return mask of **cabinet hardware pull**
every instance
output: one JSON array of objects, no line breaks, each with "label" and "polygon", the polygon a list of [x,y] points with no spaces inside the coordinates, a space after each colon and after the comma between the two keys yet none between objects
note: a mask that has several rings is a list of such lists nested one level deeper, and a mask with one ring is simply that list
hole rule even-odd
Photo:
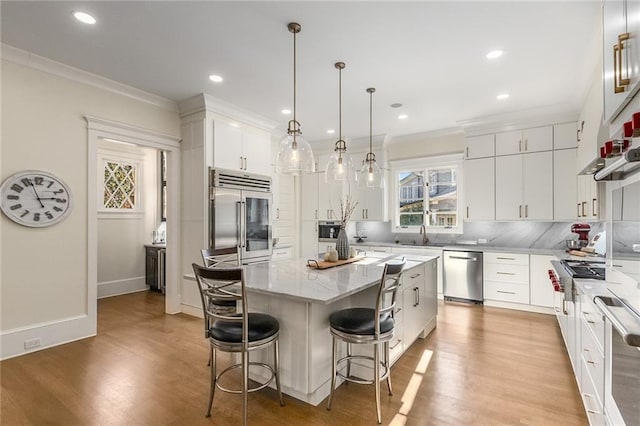
[{"label": "cabinet hardware pull", "polygon": [[528,218],[528,205],[525,205],[525,218]]},{"label": "cabinet hardware pull", "polygon": [[496,274],[505,275],[512,275],[510,276],[516,275],[515,273],[503,272],[498,272],[500,271],[496,272]]},{"label": "cabinet hardware pull", "polygon": [[396,314],[402,311],[402,309],[403,308],[399,307],[393,312]]},{"label": "cabinet hardware pull", "polygon": [[496,257],[496,259],[501,260],[515,260],[515,258],[505,257]]},{"label": "cabinet hardware pull", "polygon": [[419,274],[416,274],[409,277],[412,279],[414,279],[420,276],[422,274],[417,273]]},{"label": "cabinet hardware pull", "polygon": [[243,170],[243,158],[242,156],[238,157],[240,158],[240,170]]},{"label": "cabinet hardware pull", "polygon": [[368,207],[366,210],[366,217],[368,220]]},{"label": "cabinet hardware pull", "polygon": [[243,157],[244,161],[244,170],[247,170],[247,158],[245,157]]},{"label": "cabinet hardware pull", "polygon": [[528,149],[528,139],[525,139],[524,144],[524,151],[526,152]]},{"label": "cabinet hardware pull", "polygon": [[420,303],[420,288],[418,287],[416,287],[417,295],[417,304],[419,307]]},{"label": "cabinet hardware pull", "polygon": [[586,217],[585,209],[586,207],[586,203],[587,205],[586,201],[584,201],[581,203],[581,207],[582,217]]},{"label": "cabinet hardware pull", "polygon": [[619,93],[624,92],[625,86],[629,84],[629,79],[622,79],[622,51],[624,50],[624,46],[623,42],[629,40],[629,33],[623,33],[618,35],[618,43],[613,46],[614,62],[614,93]]},{"label": "cabinet hardware pull", "polygon": [[519,205],[519,218],[522,218],[522,205]]},{"label": "cabinet hardware pull", "polygon": [[400,339],[398,339],[397,343],[394,345],[390,346],[390,349],[395,349],[395,347],[396,347],[403,341]]},{"label": "cabinet hardware pull", "polygon": [[318,219],[318,211],[319,210],[315,209],[315,219]]},{"label": "cabinet hardware pull", "polygon": [[362,209],[362,217],[364,220],[365,216],[365,209]]},{"label": "cabinet hardware pull", "polygon": [[513,292],[505,291],[497,290],[497,293],[508,294],[514,295],[517,293]]},{"label": "cabinet hardware pull", "polygon": [[468,159],[469,155],[469,147],[466,147],[466,156]]},{"label": "cabinet hardware pull", "polygon": [[597,216],[596,211],[596,207],[595,207],[597,200],[596,198],[592,198],[592,216],[596,217]]},{"label": "cabinet hardware pull", "polygon": [[519,147],[518,151],[521,152],[522,152],[522,141],[520,138],[519,143]]},{"label": "cabinet hardware pull", "polygon": [[276,217],[279,221],[280,217],[280,211],[278,207],[276,210]]},{"label": "cabinet hardware pull", "polygon": [[578,218],[581,217],[580,210],[580,203],[578,203],[577,206],[577,216]]},{"label": "cabinet hardware pull", "polygon": [[466,209],[466,217],[469,218],[469,206],[467,206]]}]

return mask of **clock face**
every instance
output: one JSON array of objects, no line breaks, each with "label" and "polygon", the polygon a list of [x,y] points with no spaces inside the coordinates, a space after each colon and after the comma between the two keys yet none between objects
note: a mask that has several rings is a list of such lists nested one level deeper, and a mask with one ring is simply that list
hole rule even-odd
[{"label": "clock face", "polygon": [[70,213],[72,205],[72,196],[67,185],[60,179],[46,172],[30,170],[17,173],[7,178],[0,187],[1,202],[0,206],[5,215],[17,223],[31,227],[43,227],[52,225],[62,220]]}]

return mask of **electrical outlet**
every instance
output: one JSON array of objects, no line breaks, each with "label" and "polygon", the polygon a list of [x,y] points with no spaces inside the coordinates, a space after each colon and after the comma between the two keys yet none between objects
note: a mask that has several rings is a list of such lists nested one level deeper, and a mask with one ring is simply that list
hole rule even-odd
[{"label": "electrical outlet", "polygon": [[481,238],[479,238],[478,241],[479,244],[485,244],[487,243],[487,239]]},{"label": "electrical outlet", "polygon": [[24,343],[24,349],[30,349],[34,348],[39,347],[41,343],[40,338],[35,338],[33,339],[25,340]]}]

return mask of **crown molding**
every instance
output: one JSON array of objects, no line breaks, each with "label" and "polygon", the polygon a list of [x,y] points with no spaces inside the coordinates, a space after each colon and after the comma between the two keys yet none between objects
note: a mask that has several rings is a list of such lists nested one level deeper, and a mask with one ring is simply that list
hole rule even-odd
[{"label": "crown molding", "polygon": [[210,112],[230,120],[235,121],[270,132],[272,132],[277,126],[276,122],[233,104],[216,98],[205,93],[201,93],[178,103],[181,117],[183,118],[189,115],[204,111]]},{"label": "crown molding", "polygon": [[4,60],[51,74],[94,87],[174,112],[178,112],[178,105],[174,101],[106,78],[35,54],[0,42],[0,57]]}]

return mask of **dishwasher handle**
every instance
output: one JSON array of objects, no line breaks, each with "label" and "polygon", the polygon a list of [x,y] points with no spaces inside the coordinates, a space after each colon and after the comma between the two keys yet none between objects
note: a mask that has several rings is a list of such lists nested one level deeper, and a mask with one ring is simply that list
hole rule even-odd
[{"label": "dishwasher handle", "polygon": [[462,260],[473,261],[473,262],[477,261],[477,257],[472,257],[474,258],[469,257],[457,256],[451,255],[447,257],[450,259],[457,259]]}]

